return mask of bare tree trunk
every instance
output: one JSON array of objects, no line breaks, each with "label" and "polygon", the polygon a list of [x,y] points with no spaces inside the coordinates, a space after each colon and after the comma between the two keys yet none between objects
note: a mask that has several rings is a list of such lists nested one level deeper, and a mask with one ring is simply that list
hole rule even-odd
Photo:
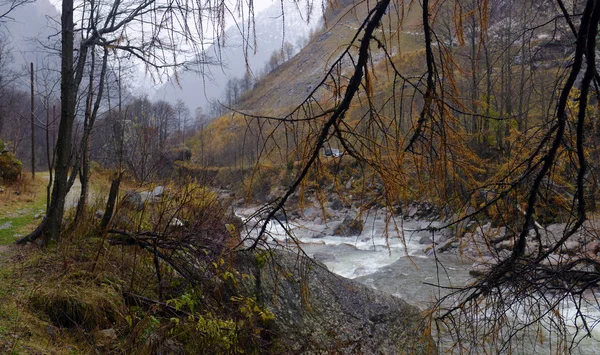
[{"label": "bare tree trunk", "polygon": [[93,84],[95,64],[95,55],[92,50],[91,56],[90,85],[88,99],[88,103],[86,109],[86,120],[81,145],[81,163],[80,174],[81,190],[74,221],[76,223],[80,220],[84,213],[88,195],[89,188],[90,166],[90,138],[92,129],[93,129],[102,98],[107,67],[108,50],[104,49],[103,60],[101,68],[97,95],[94,102],[94,91]]},{"label": "bare tree trunk", "polygon": [[123,170],[120,170],[116,175],[115,179],[112,180],[109,194],[104,215],[101,223],[101,229],[103,230],[107,228],[113,215],[121,180],[123,175]]},{"label": "bare tree trunk", "polygon": [[[50,205],[50,199],[52,182],[54,162],[55,155],[53,149],[51,153],[50,135],[49,130],[50,132],[50,118],[49,101],[46,97],[46,125],[45,129],[46,137],[46,153],[49,175],[49,181],[47,187],[46,215],[48,213],[48,209]],[[54,112],[55,106],[53,108],[53,115],[52,119],[54,120],[55,116]]]},{"label": "bare tree trunk", "polygon": [[52,189],[51,201],[47,216],[38,229],[18,242],[22,243],[34,240],[43,235],[46,244],[51,240],[59,240],[64,212],[66,196],[69,189],[68,180],[72,146],[73,128],[76,106],[76,96],[82,76],[88,48],[82,43],[79,49],[79,56],[76,69],[73,67],[74,59],[74,41],[73,0],[62,0],[61,29],[61,117],[56,145],[56,160],[54,181]]},{"label": "bare tree trunk", "polygon": [[74,77],[73,60],[74,38],[73,7],[73,0],[63,0],[62,4],[61,27],[62,46],[61,51],[61,118],[56,149],[56,159],[55,178],[53,186],[51,203],[43,230],[44,238],[46,245],[51,239],[59,240],[64,212],[66,195],[68,191],[67,184],[72,137],[75,108],[76,103],[75,99],[76,91]]}]

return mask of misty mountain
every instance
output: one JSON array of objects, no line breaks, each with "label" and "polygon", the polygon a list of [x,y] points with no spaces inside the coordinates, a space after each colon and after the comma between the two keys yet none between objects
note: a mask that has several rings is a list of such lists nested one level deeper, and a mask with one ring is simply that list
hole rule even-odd
[{"label": "misty mountain", "polygon": [[[168,101],[173,103],[180,99],[192,110],[201,107],[207,112],[209,103],[219,99],[222,95],[228,80],[234,78],[241,78],[246,72],[246,65],[244,37],[238,27],[232,25],[225,33],[225,47],[219,49],[214,46],[209,47],[205,52],[206,56],[214,58],[220,56],[221,66],[217,65],[206,68],[207,73],[204,77],[198,73],[190,71],[180,74],[177,79],[172,78],[158,90],[154,98]],[[258,76],[274,51],[281,51],[285,41],[294,46],[296,52],[302,48],[311,30],[315,28],[320,22],[322,11],[317,5],[310,14],[310,22],[307,23],[306,10],[296,8],[295,4],[288,2],[284,2],[285,18],[281,14],[281,2],[275,2],[273,5],[255,15],[256,48],[251,37],[249,41],[251,45],[248,49],[247,58],[249,67],[253,76]]]},{"label": "misty mountain", "polygon": [[4,41],[7,46],[12,57],[12,65],[15,69],[19,69],[33,62],[36,67],[44,65],[50,60],[57,64],[59,59],[58,52],[55,48],[60,42],[60,15],[55,7],[51,4],[49,0],[37,0],[37,1],[23,5],[15,9],[2,24],[0,31],[0,36]]}]

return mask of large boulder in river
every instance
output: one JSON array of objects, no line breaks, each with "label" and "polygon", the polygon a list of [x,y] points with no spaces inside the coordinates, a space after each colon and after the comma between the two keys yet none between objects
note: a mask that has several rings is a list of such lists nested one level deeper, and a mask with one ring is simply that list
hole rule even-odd
[{"label": "large boulder in river", "polygon": [[319,353],[354,354],[437,354],[437,349],[431,336],[425,333],[425,322],[419,309],[397,298],[332,273],[321,264],[303,256],[288,252],[280,251],[270,253],[266,252],[239,252],[236,259],[236,269],[244,274],[252,275],[244,281],[241,290],[256,298],[260,305],[273,313],[275,317],[273,328],[284,353],[296,354]]},{"label": "large boulder in river", "polygon": [[334,230],[333,234],[344,237],[357,236],[361,234],[363,229],[363,224],[362,220],[358,218],[354,218],[347,216]]}]

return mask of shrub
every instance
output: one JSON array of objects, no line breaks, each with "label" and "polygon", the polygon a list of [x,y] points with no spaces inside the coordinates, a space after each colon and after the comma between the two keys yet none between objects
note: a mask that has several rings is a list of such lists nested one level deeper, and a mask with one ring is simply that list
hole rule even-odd
[{"label": "shrub", "polygon": [[12,153],[5,151],[5,144],[0,139],[0,179],[9,182],[13,182],[17,180],[21,173],[22,169],[22,164]]}]

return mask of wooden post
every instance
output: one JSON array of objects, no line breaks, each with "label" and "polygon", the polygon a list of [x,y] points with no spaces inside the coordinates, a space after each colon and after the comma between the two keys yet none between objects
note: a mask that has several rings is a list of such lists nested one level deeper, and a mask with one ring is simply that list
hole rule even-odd
[{"label": "wooden post", "polygon": [[31,98],[31,167],[32,179],[35,179],[35,130],[34,119],[35,121],[34,112],[34,67],[32,61],[30,64]]}]

